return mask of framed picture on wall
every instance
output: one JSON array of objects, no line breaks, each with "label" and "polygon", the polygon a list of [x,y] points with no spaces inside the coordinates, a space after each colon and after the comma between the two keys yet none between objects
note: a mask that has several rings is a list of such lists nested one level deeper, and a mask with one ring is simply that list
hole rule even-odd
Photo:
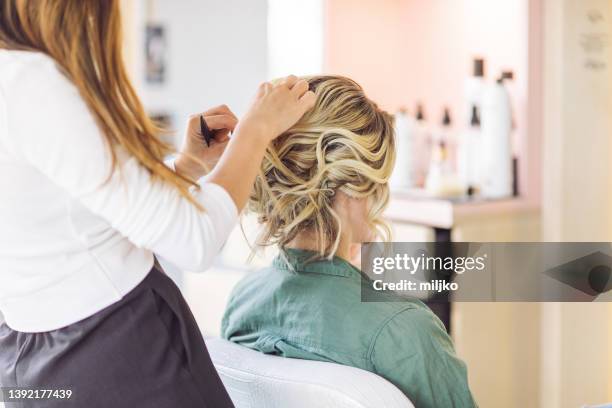
[{"label": "framed picture on wall", "polygon": [[160,84],[165,83],[167,55],[167,44],[165,36],[166,32],[164,27],[158,24],[149,24],[146,26],[145,49],[146,62],[145,66],[146,72],[146,82]]}]

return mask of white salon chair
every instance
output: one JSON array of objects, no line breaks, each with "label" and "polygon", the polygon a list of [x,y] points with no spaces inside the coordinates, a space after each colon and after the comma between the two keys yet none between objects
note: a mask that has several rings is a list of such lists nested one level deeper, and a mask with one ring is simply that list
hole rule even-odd
[{"label": "white salon chair", "polygon": [[391,383],[372,373],[356,368],[330,363],[286,358],[268,355],[237,345],[222,339],[206,339],[207,345],[214,364],[236,408],[414,408],[413,404]]}]

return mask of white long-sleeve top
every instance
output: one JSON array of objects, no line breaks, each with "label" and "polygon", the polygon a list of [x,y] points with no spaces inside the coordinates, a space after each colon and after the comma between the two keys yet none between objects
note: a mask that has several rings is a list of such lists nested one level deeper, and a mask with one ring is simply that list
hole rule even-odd
[{"label": "white long-sleeve top", "polygon": [[206,210],[201,212],[184,198],[171,185],[152,181],[150,175],[135,159],[120,151],[120,169],[105,183],[110,173],[111,157],[104,138],[75,86],[62,74],[50,58],[39,53],[0,50],[0,309],[9,327],[21,332],[44,332],[64,327],[90,316],[119,300],[144,279],[153,266],[153,251],[185,271],[203,271],[208,267],[236,223],[238,214],[234,202],[222,187],[200,180],[201,189],[193,194]]}]

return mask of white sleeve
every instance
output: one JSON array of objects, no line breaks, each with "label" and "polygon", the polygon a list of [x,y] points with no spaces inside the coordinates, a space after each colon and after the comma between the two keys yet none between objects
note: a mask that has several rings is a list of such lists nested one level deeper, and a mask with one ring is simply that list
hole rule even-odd
[{"label": "white sleeve", "polygon": [[86,105],[71,82],[52,66],[45,69],[45,75],[35,75],[29,83],[21,88],[20,96],[9,107],[12,150],[93,212],[102,217],[137,246],[153,251],[183,270],[202,271],[208,268],[236,223],[238,215],[234,201],[222,187],[200,180],[201,189],[193,194],[204,208],[202,212],[180,195],[177,189],[167,183],[153,182],[147,170],[123,151],[118,151],[119,168],[110,177],[111,159],[105,140]]}]

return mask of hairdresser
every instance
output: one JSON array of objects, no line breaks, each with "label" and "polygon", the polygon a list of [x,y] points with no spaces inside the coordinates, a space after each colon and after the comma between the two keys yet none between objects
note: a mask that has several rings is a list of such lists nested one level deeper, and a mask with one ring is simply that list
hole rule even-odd
[{"label": "hairdresser", "polygon": [[[0,327],[0,386],[64,391],[48,399],[32,399],[19,406],[54,407],[229,407],[233,406],[213,366],[194,318],[176,286],[168,279],[154,260],[154,252],[187,271],[205,271],[226,239],[248,197],[265,150],[270,141],[294,124],[315,101],[305,82],[291,76],[278,84],[261,84],[249,110],[239,121],[225,105],[191,117],[183,147],[174,164],[163,163],[170,148],[159,140],[157,127],[149,120],[129,81],[122,61],[119,0],[0,0],[0,309],[7,322]],[[200,134],[200,116],[213,135],[209,147]],[[202,93],[214,78],[205,78],[192,86]]]}]

